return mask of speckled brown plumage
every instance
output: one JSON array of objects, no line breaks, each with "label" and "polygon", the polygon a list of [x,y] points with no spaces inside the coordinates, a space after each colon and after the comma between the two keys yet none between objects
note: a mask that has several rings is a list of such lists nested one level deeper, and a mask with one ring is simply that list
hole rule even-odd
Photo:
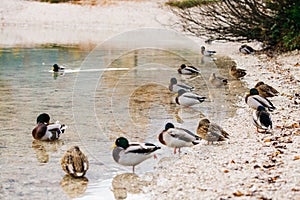
[{"label": "speckled brown plumage", "polygon": [[229,71],[230,76],[236,79],[238,79],[244,77],[246,74],[246,70],[244,69],[237,68],[236,66],[232,66],[230,70]]},{"label": "speckled brown plumage", "polygon": [[278,95],[279,93],[276,89],[269,85],[264,83],[264,82],[261,81],[259,82],[255,85],[255,87],[258,91],[260,96],[262,96],[266,98],[267,97],[273,97]]},{"label": "speckled brown plumage", "polygon": [[61,160],[61,165],[63,170],[67,173],[74,177],[83,177],[88,169],[89,168],[89,164],[87,156],[84,155],[84,153],[82,153],[78,146],[74,146],[67,150]]}]

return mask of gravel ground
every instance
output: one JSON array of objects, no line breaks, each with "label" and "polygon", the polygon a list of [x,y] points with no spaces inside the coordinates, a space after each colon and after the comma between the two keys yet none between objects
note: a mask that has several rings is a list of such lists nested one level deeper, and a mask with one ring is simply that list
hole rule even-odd
[{"label": "gravel ground", "polygon": [[[272,99],[273,104],[278,108],[271,114],[274,128],[270,134],[258,133],[251,121],[252,111],[244,102],[244,97],[242,97],[235,117],[223,121],[220,125],[231,134],[229,142],[212,145],[202,144],[193,147],[193,150],[179,157],[171,155],[160,162],[155,173],[155,183],[151,189],[154,194],[155,198],[166,199],[227,199],[231,198],[252,199],[300,199],[300,171],[299,166],[300,162],[299,111],[299,67],[300,59],[298,50],[272,59],[264,55],[246,56],[232,52],[231,57],[236,60],[238,65],[247,70],[246,80],[250,89],[259,81],[263,81],[280,90],[280,95]],[[224,46],[216,44],[210,47],[218,52],[231,51]]]}]

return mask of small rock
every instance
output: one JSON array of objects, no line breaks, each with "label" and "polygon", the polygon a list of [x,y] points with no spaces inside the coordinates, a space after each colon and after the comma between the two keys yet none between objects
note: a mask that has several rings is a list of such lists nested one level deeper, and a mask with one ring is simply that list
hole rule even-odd
[{"label": "small rock", "polygon": [[300,158],[300,156],[294,156],[294,159],[292,160],[299,160]]},{"label": "small rock", "polygon": [[239,191],[236,192],[234,192],[233,195],[238,197],[243,196],[245,195],[241,192]]}]

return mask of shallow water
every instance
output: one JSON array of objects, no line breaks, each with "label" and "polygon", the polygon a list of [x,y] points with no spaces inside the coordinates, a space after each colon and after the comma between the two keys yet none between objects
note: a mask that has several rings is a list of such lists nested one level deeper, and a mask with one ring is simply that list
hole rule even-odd
[{"label": "shallow water", "polygon": [[[217,62],[208,61],[199,56],[200,48],[196,44],[180,35],[173,33],[156,30],[145,32],[133,32],[117,36],[97,46],[93,51],[83,50],[77,47],[63,47],[55,46],[49,47],[0,49],[0,64],[1,68],[0,77],[0,109],[2,114],[0,118],[1,132],[0,138],[1,172],[1,180],[0,195],[1,199],[65,199],[69,198],[94,199],[101,197],[105,199],[123,198],[127,197],[131,199],[151,198],[151,194],[147,194],[146,188],[150,181],[154,181],[152,175],[156,163],[163,157],[171,155],[172,150],[165,148],[158,152],[158,160],[149,159],[136,167],[137,175],[131,174],[131,168],[121,166],[115,163],[111,156],[111,147],[115,139],[120,136],[125,136],[132,141],[146,141],[158,144],[157,135],[163,128],[166,122],[170,121],[194,131],[200,118],[206,116],[217,122],[234,116],[241,95],[246,91],[243,82],[231,80],[229,85],[220,87],[213,86],[207,81],[212,71],[228,78],[228,70],[233,61],[226,57],[220,57]],[[60,164],[60,160],[64,152],[73,145],[79,145],[84,153],[89,157],[90,167],[85,179],[73,179],[63,173]],[[49,113],[53,122],[58,120],[69,126],[58,142],[41,142],[32,139],[31,132],[35,125],[36,116],[43,112]],[[192,108],[180,108],[173,103],[174,95],[168,92],[168,85],[171,77],[175,77],[179,80],[196,87],[195,93],[209,97],[209,101]],[[200,67],[201,75],[195,77],[181,76],[177,73],[177,69],[182,62]],[[54,74],[49,71],[54,63],[66,66],[67,70],[64,74]]]}]

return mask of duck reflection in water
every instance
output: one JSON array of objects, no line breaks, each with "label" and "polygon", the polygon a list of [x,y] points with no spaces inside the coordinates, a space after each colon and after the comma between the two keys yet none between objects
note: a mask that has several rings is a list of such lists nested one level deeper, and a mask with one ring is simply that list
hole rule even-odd
[{"label": "duck reflection in water", "polygon": [[126,199],[128,194],[129,193],[134,194],[138,194],[143,193],[143,188],[149,186],[153,180],[148,180],[149,176],[147,176],[147,181],[142,179],[142,178],[137,175],[133,173],[123,173],[125,174],[120,174],[115,176],[112,181],[112,190],[114,194],[115,199]]},{"label": "duck reflection in water", "polygon": [[87,188],[89,180],[85,177],[77,178],[73,178],[71,175],[67,174],[63,177],[63,178],[60,183],[60,185],[63,191],[71,198],[76,198],[84,194]]},{"label": "duck reflection in water", "polygon": [[34,149],[38,162],[43,163],[48,163],[49,161],[50,155],[49,157],[49,152],[56,152],[60,147],[64,145],[64,143],[62,140],[50,141],[51,142],[37,140],[33,140],[32,143],[32,148]]}]

